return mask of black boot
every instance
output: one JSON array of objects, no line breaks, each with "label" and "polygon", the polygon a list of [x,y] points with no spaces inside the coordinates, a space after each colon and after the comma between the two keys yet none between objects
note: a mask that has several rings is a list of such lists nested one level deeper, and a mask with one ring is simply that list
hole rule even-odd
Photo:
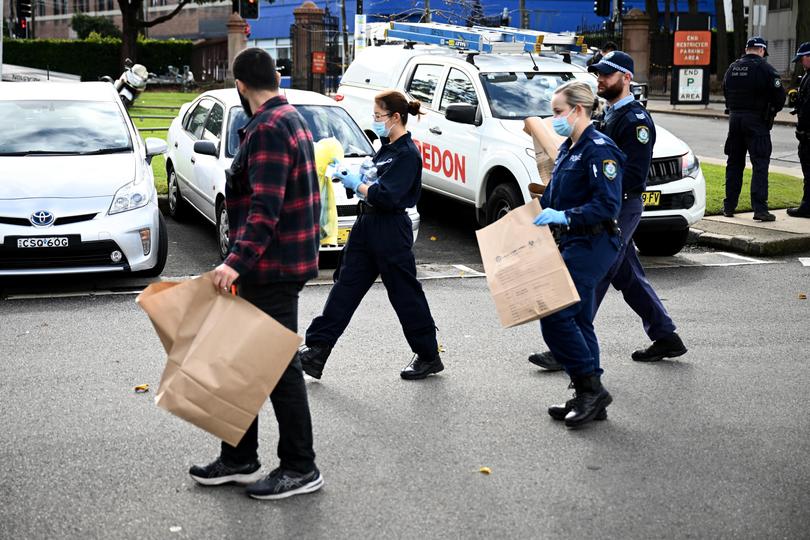
[{"label": "black boot", "polygon": [[306,345],[299,349],[298,353],[304,372],[313,378],[320,379],[327,360],[331,352],[332,347],[325,345],[316,345]]},{"label": "black boot", "polygon": [[633,361],[646,362],[652,362],[659,361],[664,358],[672,358],[680,356],[686,353],[687,349],[678,334],[674,332],[665,338],[663,338],[655,341],[651,346],[646,349],[634,351],[631,356]]},{"label": "black boot", "polygon": [[537,353],[530,355],[528,359],[531,363],[548,371],[558,371],[563,370],[563,366],[556,360],[550,350],[542,353]]},{"label": "black boot", "polygon": [[[552,405],[548,409],[548,413],[554,420],[561,421],[565,420],[566,415],[571,411],[576,397],[576,392],[574,398],[570,399],[563,404]],[[606,408],[602,408],[593,419],[595,420],[600,421],[607,420],[607,415]],[[571,383],[568,388],[573,388],[573,383]]]},{"label": "black boot", "polygon": [[565,415],[565,425],[570,428],[575,429],[580,427],[595,419],[599,412],[604,410],[612,401],[612,397],[601,384],[599,375],[590,375],[582,377],[577,377],[573,378],[573,382],[575,390],[575,395],[571,405],[571,410]]},{"label": "black boot", "polygon": [[441,372],[444,368],[440,357],[437,353],[435,357],[429,360],[425,360],[422,355],[415,355],[409,365],[402,369],[400,374],[402,379],[409,380],[417,380],[426,378],[428,375]]}]

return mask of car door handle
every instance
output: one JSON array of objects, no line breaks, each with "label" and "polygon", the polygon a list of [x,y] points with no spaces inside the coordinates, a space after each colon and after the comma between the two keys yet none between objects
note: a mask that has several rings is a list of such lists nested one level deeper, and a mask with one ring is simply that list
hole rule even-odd
[{"label": "car door handle", "polygon": [[440,135],[442,134],[442,130],[438,127],[432,127],[428,130],[432,133],[437,134],[435,135]]},{"label": "car door handle", "polygon": [[195,157],[191,157],[190,160],[192,164],[195,163],[196,163],[196,161]]}]

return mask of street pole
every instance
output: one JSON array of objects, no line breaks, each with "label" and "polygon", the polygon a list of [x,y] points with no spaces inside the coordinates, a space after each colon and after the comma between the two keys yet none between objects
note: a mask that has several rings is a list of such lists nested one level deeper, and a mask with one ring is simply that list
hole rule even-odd
[{"label": "street pole", "polygon": [[341,62],[341,74],[345,74],[346,64],[346,59],[348,56],[348,35],[347,31],[346,10],[346,5],[345,7],[346,0],[341,0],[342,37],[343,45],[342,49]]},{"label": "street pole", "polygon": [[3,55],[3,44],[4,30],[3,32],[4,24],[4,0],[0,0],[0,82],[2,82]]},{"label": "street pole", "polygon": [[525,0],[519,0],[519,14],[520,20],[519,27],[524,29],[528,27],[526,19],[526,15]]},{"label": "street pole", "polygon": [[431,15],[430,0],[425,0],[425,11],[424,22],[428,23],[432,22],[431,19]]}]

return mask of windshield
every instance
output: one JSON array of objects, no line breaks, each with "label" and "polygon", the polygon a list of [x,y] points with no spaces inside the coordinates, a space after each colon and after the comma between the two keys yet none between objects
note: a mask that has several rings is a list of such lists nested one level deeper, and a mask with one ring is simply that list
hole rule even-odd
[{"label": "windshield", "polygon": [[551,115],[551,99],[554,91],[557,87],[575,78],[572,73],[499,72],[493,72],[480,74],[483,87],[488,98],[492,114],[495,118],[502,119],[519,120],[534,116],[546,117]]},{"label": "windshield", "polygon": [[32,100],[28,101],[0,101],[0,117],[3,127],[0,131],[0,155],[53,154],[88,154],[132,151],[132,143],[123,115],[113,102]]},{"label": "windshield", "polygon": [[[305,120],[315,142],[324,138],[333,137],[342,143],[345,157],[360,157],[373,155],[374,151],[364,134],[344,109],[336,106],[308,105],[297,105],[295,107]],[[237,131],[247,123],[247,118],[241,107],[235,107],[231,109],[228,134],[227,151],[228,157],[233,157],[238,149],[239,141]]]}]

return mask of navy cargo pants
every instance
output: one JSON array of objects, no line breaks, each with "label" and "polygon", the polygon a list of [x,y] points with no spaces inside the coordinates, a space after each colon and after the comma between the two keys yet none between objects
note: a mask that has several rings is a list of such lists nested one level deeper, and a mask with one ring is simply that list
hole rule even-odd
[{"label": "navy cargo pants", "polygon": [[341,263],[322,315],[314,319],[306,333],[306,344],[333,346],[345,330],[358,306],[379,275],[387,291],[390,302],[398,317],[405,336],[413,352],[426,359],[433,359],[438,353],[435,324],[420,283],[417,279],[415,260],[412,250],[413,244],[412,222],[406,213],[390,214],[375,213],[359,215],[343,251]]},{"label": "navy cargo pants", "polygon": [[772,148],[770,131],[759,113],[753,112],[731,112],[729,119],[729,130],[724,150],[727,157],[724,209],[727,212],[734,212],[741,192],[747,152],[749,154],[752,165],[751,194],[751,204],[755,213],[763,213],[768,211],[768,171]]},{"label": "navy cargo pants", "polygon": [[621,230],[623,245],[615,262],[603,279],[597,284],[594,311],[594,318],[610,284],[622,293],[625,301],[642,320],[646,333],[652,342],[675,333],[676,327],[655,291],[647,278],[639,259],[632,239],[640,220],[643,209],[643,204],[640,197],[633,197],[623,201],[618,220],[618,224]]},{"label": "navy cargo pants", "polygon": [[553,355],[564,367],[570,377],[581,377],[591,375],[601,375],[599,348],[593,324],[595,300],[595,288],[608,271],[616,259],[621,243],[619,237],[603,233],[596,236],[579,236],[562,239],[560,246],[561,253],[580,297],[580,302],[540,320],[543,337]]}]

